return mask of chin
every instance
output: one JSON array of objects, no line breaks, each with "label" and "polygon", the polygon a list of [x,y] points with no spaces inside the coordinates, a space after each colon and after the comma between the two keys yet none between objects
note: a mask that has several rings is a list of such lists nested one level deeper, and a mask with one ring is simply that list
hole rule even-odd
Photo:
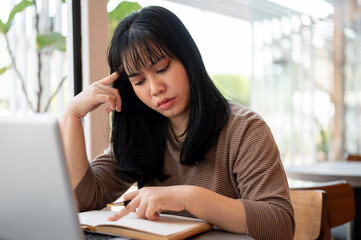
[{"label": "chin", "polygon": [[171,113],[164,112],[160,114],[162,114],[162,115],[168,118],[173,118],[178,116],[179,114],[171,112]]}]

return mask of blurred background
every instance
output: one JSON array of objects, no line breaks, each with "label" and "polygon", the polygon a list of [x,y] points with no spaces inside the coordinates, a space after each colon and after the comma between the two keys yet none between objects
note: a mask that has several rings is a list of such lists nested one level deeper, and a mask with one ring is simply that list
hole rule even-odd
[{"label": "blurred background", "polygon": [[[149,5],[158,5],[166,7],[177,15],[189,30],[200,50],[207,69],[215,84],[227,98],[248,106],[260,114],[270,126],[281,153],[285,166],[325,161],[342,161],[347,154],[361,154],[361,1],[357,0],[205,0],[149,0],[129,1],[111,0],[107,1],[75,0],[40,0],[32,1],[1,0],[0,12],[0,115],[46,113],[60,117],[64,108],[71,98],[91,82],[107,75],[106,49],[115,27],[122,18],[133,11]],[[98,154],[102,146],[95,142],[91,156]],[[88,121],[90,133],[97,123]],[[102,69],[99,74],[91,74],[100,65]],[[100,45],[92,36],[103,37]],[[89,134],[88,138],[99,141],[95,135]]]}]

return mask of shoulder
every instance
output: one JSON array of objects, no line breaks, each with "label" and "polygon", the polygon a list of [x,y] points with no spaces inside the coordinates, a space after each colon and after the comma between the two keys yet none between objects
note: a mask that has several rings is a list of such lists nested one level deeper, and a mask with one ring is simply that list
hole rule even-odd
[{"label": "shoulder", "polygon": [[224,127],[227,131],[243,130],[247,129],[249,126],[253,124],[266,125],[263,118],[257,113],[249,108],[240,104],[235,102],[229,101],[230,110],[230,114],[229,115],[228,120]]},{"label": "shoulder", "polygon": [[[269,127],[262,117],[257,113],[249,108],[240,104],[229,101],[230,113],[228,119],[224,125],[220,133],[218,143],[225,143],[232,144],[233,148],[237,148],[243,145],[252,144],[261,140],[259,139],[268,139],[272,140],[273,136],[271,131]],[[270,143],[273,141],[269,141]]]},{"label": "shoulder", "polygon": [[112,147],[112,144],[110,144],[103,152],[95,157],[91,162],[91,166],[95,167],[96,166],[105,166],[109,168],[117,168],[115,159]]}]

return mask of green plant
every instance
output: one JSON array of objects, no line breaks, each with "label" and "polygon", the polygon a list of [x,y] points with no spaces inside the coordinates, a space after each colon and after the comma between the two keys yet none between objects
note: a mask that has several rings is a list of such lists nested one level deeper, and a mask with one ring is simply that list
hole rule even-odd
[{"label": "green plant", "polygon": [[141,9],[143,7],[136,2],[134,2],[122,1],[122,2],[118,4],[114,10],[110,11],[109,14],[109,31],[112,38],[112,36],[114,31],[119,22],[125,17],[133,12]]},{"label": "green plant", "polygon": [[[41,106],[41,99],[43,94],[42,77],[42,68],[41,59],[43,54],[50,54],[55,50],[66,52],[66,48],[65,41],[66,43],[65,37],[58,33],[54,32],[50,32],[42,34],[39,34],[39,15],[36,0],[31,1],[27,0],[23,0],[14,6],[10,13],[6,22],[4,23],[0,18],[0,33],[5,36],[6,43],[6,47],[9,55],[11,59],[11,63],[8,65],[0,68],[0,75],[4,73],[9,69],[13,69],[21,83],[21,87],[28,105],[31,111],[36,112],[47,111],[49,107],[51,102],[54,98],[62,86],[67,76],[64,76],[58,85],[55,91],[48,100],[44,107]],[[22,12],[32,5],[35,9],[35,22],[36,38],[37,50],[36,48],[37,56],[38,67],[37,71],[38,73],[37,75],[38,89],[36,93],[36,102],[34,105],[28,94],[28,90],[23,77],[17,66],[17,62],[13,53],[9,45],[9,40],[8,33],[11,28],[14,18],[17,14]],[[63,4],[66,1],[61,0]]]}]

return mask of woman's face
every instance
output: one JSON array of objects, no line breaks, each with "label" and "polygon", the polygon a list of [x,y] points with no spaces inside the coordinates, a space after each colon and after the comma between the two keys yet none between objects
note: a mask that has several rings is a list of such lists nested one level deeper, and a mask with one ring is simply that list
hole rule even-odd
[{"label": "woman's face", "polygon": [[127,74],[135,93],[142,102],[152,109],[167,117],[171,120],[182,119],[188,120],[189,113],[190,93],[189,82],[186,71],[182,63],[178,59],[169,57],[170,56],[165,55],[152,64],[149,62],[137,72],[128,73],[126,69]]}]

